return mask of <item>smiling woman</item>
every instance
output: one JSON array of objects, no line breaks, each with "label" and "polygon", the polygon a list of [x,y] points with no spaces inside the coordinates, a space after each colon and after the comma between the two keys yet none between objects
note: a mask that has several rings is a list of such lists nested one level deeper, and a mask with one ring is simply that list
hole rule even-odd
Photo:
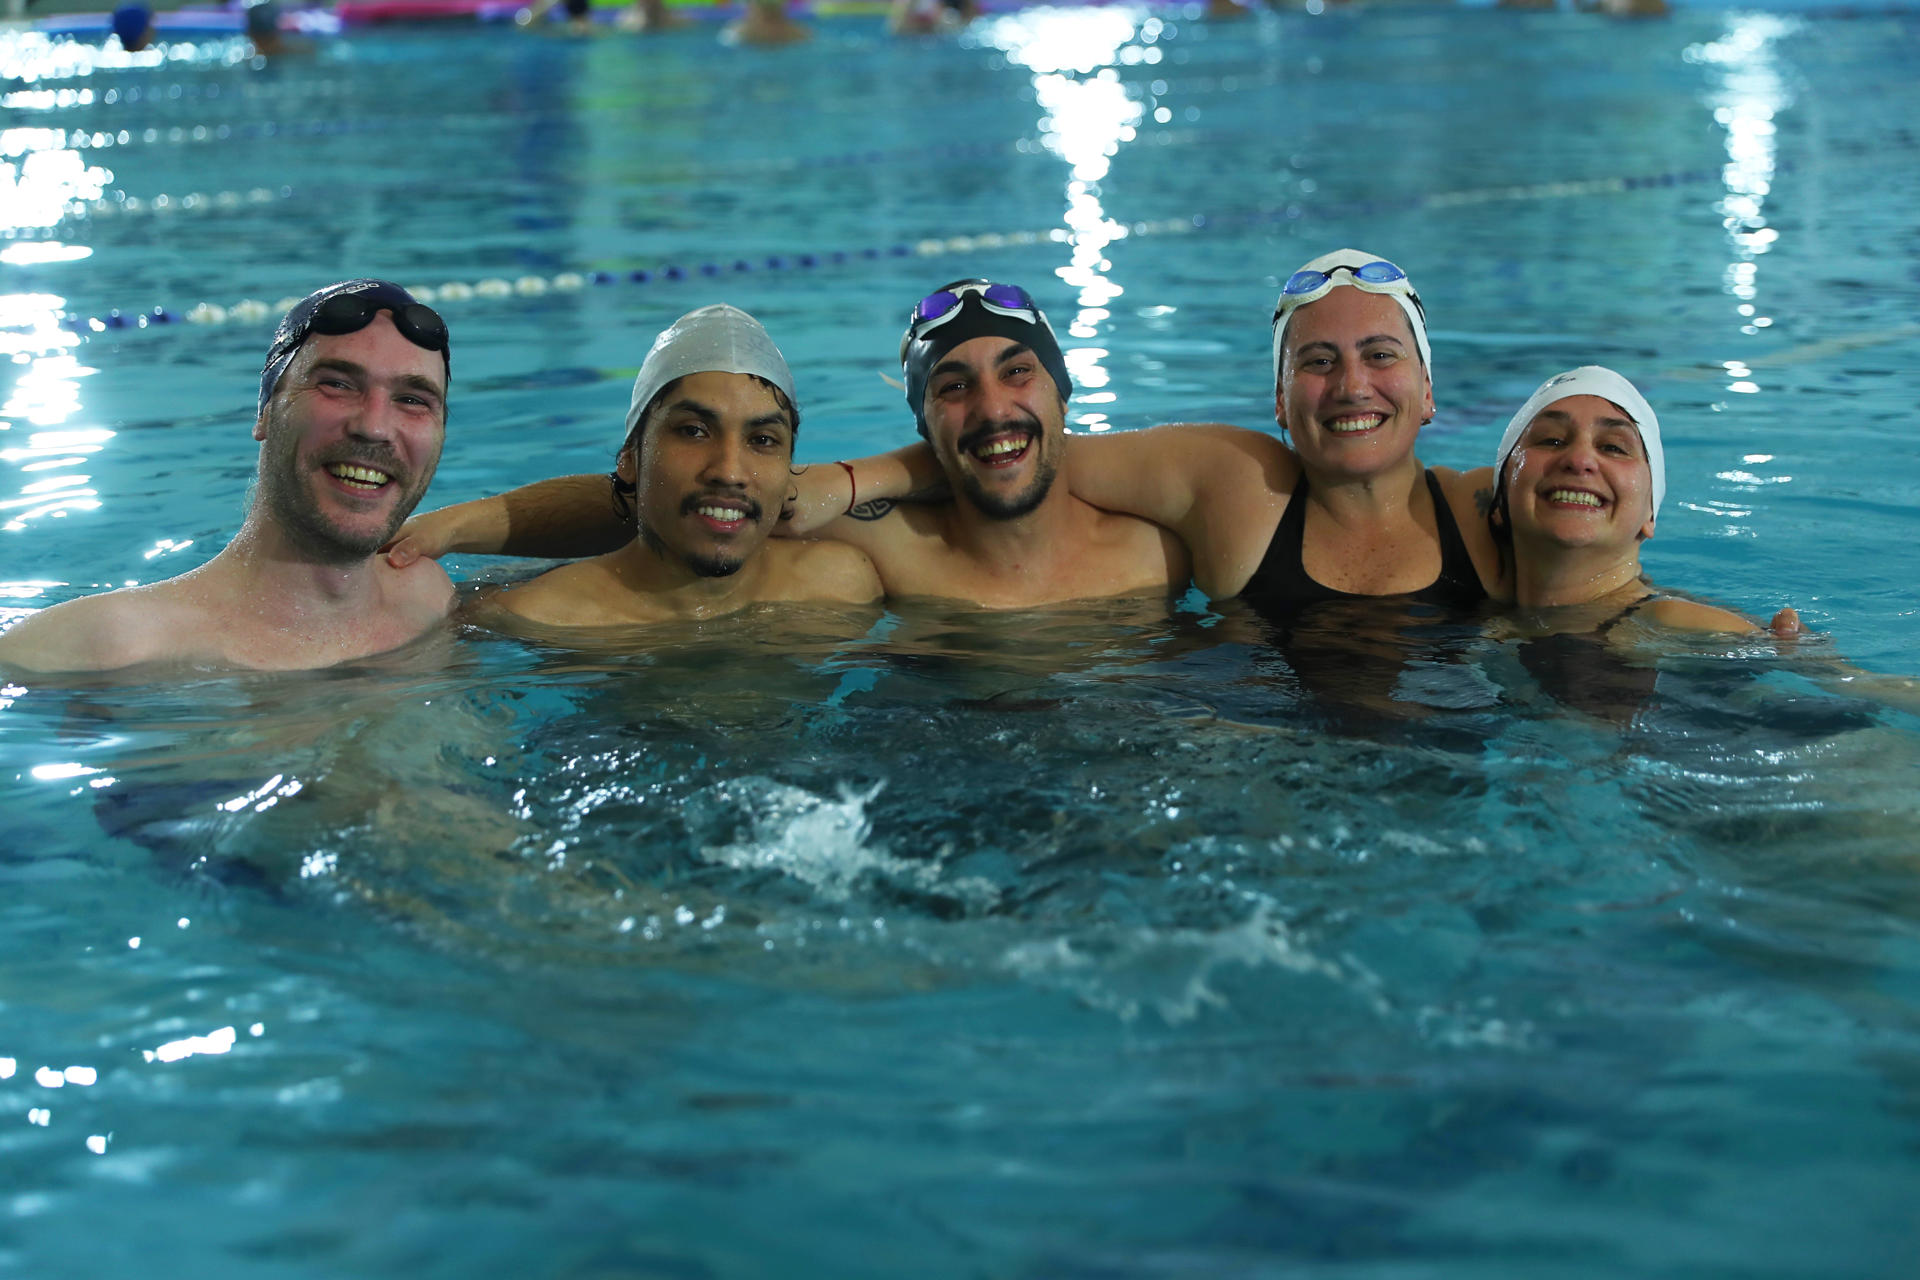
[{"label": "smiling woman", "polygon": [[[1499,444],[1491,522],[1512,550],[1516,604],[1528,610],[1580,610],[1559,615],[1559,626],[1606,631],[1630,614],[1669,627],[1700,631],[1751,632],[1751,621],[1724,609],[1657,594],[1641,575],[1640,546],[1653,536],[1666,485],[1664,449],[1656,413],[1627,378],[1600,366],[1585,366],[1550,377],[1514,415]],[[1782,633],[1798,628],[1788,609],[1775,622]]]}]

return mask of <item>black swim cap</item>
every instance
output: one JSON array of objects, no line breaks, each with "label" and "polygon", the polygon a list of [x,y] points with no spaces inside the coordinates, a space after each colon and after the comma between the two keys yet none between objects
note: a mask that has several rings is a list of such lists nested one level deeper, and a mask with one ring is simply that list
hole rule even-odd
[{"label": "black swim cap", "polygon": [[[437,313],[417,302],[405,288],[388,281],[365,278],[334,283],[307,296],[289,310],[275,333],[261,376],[258,409],[262,417],[275,388],[300,347],[315,331],[332,334],[355,332],[367,325],[380,310],[392,311],[397,329],[414,345],[440,352],[450,382],[450,346],[446,326]],[[350,301],[328,308],[329,317],[321,318],[321,309],[338,298]]]},{"label": "black swim cap", "polygon": [[1052,378],[1063,404],[1071,395],[1072,385],[1059,344],[1046,317],[1023,288],[972,278],[950,283],[919,301],[913,310],[900,350],[907,399],[922,437],[930,433],[922,407],[931,369],[954,347],[983,335],[1004,337],[1028,346]]}]

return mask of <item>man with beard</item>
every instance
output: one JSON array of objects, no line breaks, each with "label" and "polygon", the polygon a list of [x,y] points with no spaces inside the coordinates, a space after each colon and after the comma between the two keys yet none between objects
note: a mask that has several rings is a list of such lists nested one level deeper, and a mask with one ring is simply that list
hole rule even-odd
[{"label": "man with beard", "polygon": [[[1024,289],[970,278],[938,289],[915,305],[900,352],[910,406],[939,463],[953,498],[937,503],[858,502],[858,492],[903,492],[914,485],[898,455],[801,470],[799,527],[818,525],[822,506],[853,513],[826,525],[824,534],[867,554],[888,596],[953,597],[990,608],[1025,608],[1077,599],[1179,591],[1189,579],[1186,549],[1171,533],[1145,520],[1103,511],[1072,496],[1064,482],[1065,406],[1072,387],[1057,340],[1047,319]],[[416,518],[390,553],[397,565],[455,550],[560,556],[604,549],[618,534],[593,477],[564,477]]]},{"label": "man with beard", "polygon": [[373,553],[392,537],[428,487],[443,446],[450,361],[447,329],[439,316],[394,283],[362,279],[329,285],[293,306],[279,326],[262,372],[254,437],[260,444],[255,491],[242,530],[207,564],[173,579],[70,601],[29,616],[0,637],[0,665],[41,672],[107,670],[154,662],[271,669],[314,668],[394,648],[417,637],[447,616],[454,588],[437,564],[396,567]]},{"label": "man with beard", "polygon": [[[1143,520],[1098,509],[1072,496],[1063,480],[1066,405],[1072,384],[1051,325],[1030,296],[1020,287],[969,278],[942,287],[915,304],[900,352],[908,403],[953,495],[950,503],[855,503],[852,514],[827,526],[826,534],[858,546],[871,557],[890,596],[949,596],[992,608],[1022,608],[1069,600],[1178,590],[1188,579],[1185,546],[1169,531]],[[856,488],[857,473],[848,467],[849,489]]]},{"label": "man with beard", "polygon": [[[784,359],[756,319],[732,307],[718,304],[687,313],[657,337],[636,379],[613,479],[614,506],[629,524],[629,542],[608,554],[556,568],[497,597],[498,605],[528,620],[555,626],[629,625],[719,616],[759,602],[865,603],[879,598],[881,585],[865,555],[841,543],[768,542],[785,498],[799,416],[792,378]],[[491,509],[486,499],[470,508]]]}]

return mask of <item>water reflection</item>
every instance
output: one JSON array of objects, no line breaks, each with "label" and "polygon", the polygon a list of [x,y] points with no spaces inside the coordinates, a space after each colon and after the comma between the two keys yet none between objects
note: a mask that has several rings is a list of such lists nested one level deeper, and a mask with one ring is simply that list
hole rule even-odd
[{"label": "water reflection", "polygon": [[[1775,119],[1792,101],[1774,50],[1779,42],[1799,28],[1798,21],[1766,14],[1730,14],[1725,35],[1718,41],[1688,49],[1687,60],[1723,69],[1721,83],[1713,97],[1715,121],[1725,130],[1728,162],[1722,170],[1726,193],[1717,207],[1735,253],[1724,275],[1725,289],[1734,299],[1743,334],[1754,335],[1773,324],[1773,318],[1761,312],[1759,261],[1779,240],[1779,230],[1768,225],[1765,208],[1779,160]],[[1730,391],[1749,394],[1760,390],[1742,366],[1738,373],[1730,366]]]},{"label": "water reflection", "polygon": [[[32,520],[99,508],[98,491],[90,487],[91,475],[71,470],[87,463],[116,433],[100,428],[53,429],[29,432],[20,440],[17,424],[57,428],[80,410],[80,379],[97,372],[63,351],[33,359],[32,348],[71,344],[79,339],[53,327],[50,308],[22,304],[22,295],[0,300],[0,336],[13,350],[14,364],[23,366],[0,409],[0,461],[16,466],[24,481],[13,495],[0,499],[0,529],[17,532]],[[12,323],[23,312],[29,321],[23,325]]]},{"label": "water reflection", "polygon": [[[1071,259],[1055,273],[1076,291],[1077,309],[1066,325],[1069,336],[1085,341],[1100,337],[1102,323],[1111,317],[1110,305],[1124,290],[1110,278],[1106,246],[1128,234],[1125,225],[1109,217],[1102,203],[1102,183],[1121,144],[1134,140],[1144,106],[1120,79],[1114,64],[1148,61],[1146,48],[1162,30],[1157,19],[1137,26],[1135,16],[1123,10],[1031,11],[998,19],[985,30],[984,40],[1005,52],[1010,63],[1031,69],[1036,100],[1044,113],[1038,123],[1044,147],[1069,165],[1064,226]],[[1109,351],[1084,344],[1064,351],[1080,405],[1105,405],[1115,400],[1103,362]],[[1073,424],[1096,432],[1111,426],[1105,411],[1084,410],[1074,415]]]},{"label": "water reflection", "polygon": [[43,129],[11,129],[0,131],[0,212],[0,233],[56,226],[75,204],[100,199],[114,175],[105,168],[87,164],[78,150],[67,149],[64,131]]}]

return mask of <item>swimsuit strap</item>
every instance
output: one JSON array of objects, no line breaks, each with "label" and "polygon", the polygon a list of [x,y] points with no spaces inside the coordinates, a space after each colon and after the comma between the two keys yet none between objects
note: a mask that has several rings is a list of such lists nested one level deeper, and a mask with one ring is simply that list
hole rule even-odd
[{"label": "swimsuit strap", "polygon": [[1440,482],[1431,468],[1425,471],[1425,480],[1434,505],[1436,529],[1442,555],[1441,571],[1433,584],[1414,595],[1438,603],[1474,603],[1485,598],[1485,591],[1469,550],[1454,518]]},{"label": "swimsuit strap", "polygon": [[1256,609],[1288,611],[1324,601],[1364,599],[1400,599],[1452,607],[1469,607],[1487,598],[1469,551],[1448,505],[1437,475],[1430,469],[1423,474],[1434,505],[1436,531],[1442,558],[1441,570],[1432,583],[1414,591],[1394,596],[1375,597],[1336,590],[1313,579],[1304,568],[1304,536],[1309,486],[1303,472],[1281,516],[1264,557],[1239,596]]},{"label": "swimsuit strap", "polygon": [[1593,634],[1597,637],[1605,637],[1612,629],[1632,616],[1642,608],[1662,598],[1657,592],[1650,592],[1624,607],[1613,616],[1595,628]]}]

